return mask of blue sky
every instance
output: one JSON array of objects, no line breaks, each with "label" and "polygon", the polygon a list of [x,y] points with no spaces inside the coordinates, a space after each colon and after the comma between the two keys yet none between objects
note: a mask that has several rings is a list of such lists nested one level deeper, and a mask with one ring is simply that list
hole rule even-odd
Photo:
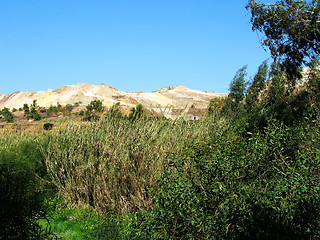
[{"label": "blue sky", "polygon": [[248,0],[84,0],[0,0],[0,94],[8,94],[17,91],[33,91],[53,89],[66,85],[81,83],[99,84],[104,83],[124,91],[152,91],[167,86],[184,85],[194,89],[217,92],[228,92],[229,85],[236,71],[248,63],[248,75],[252,76],[262,61],[269,58],[270,54],[259,45],[262,35],[251,31],[250,12],[245,9]]}]

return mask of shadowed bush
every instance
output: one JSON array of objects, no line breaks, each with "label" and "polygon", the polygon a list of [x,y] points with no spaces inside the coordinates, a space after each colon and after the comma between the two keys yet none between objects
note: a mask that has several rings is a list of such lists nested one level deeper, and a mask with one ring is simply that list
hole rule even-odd
[{"label": "shadowed bush", "polygon": [[44,123],[43,125],[43,129],[46,130],[51,130],[52,129],[54,124],[52,123]]},{"label": "shadowed bush", "polygon": [[0,217],[0,239],[44,239],[50,237],[50,233],[47,228],[43,228],[37,223],[41,219],[45,219],[47,207],[45,203],[48,192],[44,178],[46,173],[42,155],[37,147],[37,143],[33,142],[30,138],[22,136],[2,136],[0,140],[1,144],[0,151]]}]

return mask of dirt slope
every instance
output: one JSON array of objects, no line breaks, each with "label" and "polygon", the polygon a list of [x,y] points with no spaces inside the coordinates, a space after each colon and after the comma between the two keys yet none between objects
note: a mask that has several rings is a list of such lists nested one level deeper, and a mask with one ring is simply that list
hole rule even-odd
[{"label": "dirt slope", "polygon": [[62,105],[80,103],[80,105],[86,105],[94,100],[101,100],[105,106],[111,106],[119,101],[121,105],[131,107],[140,103],[148,108],[157,109],[170,107],[173,108],[182,108],[193,105],[196,108],[206,108],[210,100],[215,97],[224,97],[228,94],[208,92],[193,90],[183,86],[165,87],[155,91],[147,93],[143,92],[133,92],[135,93],[121,91],[117,89],[103,84],[99,85],[95,85],[80,83],[80,84],[64,86],[54,90],[50,89],[46,91],[30,92],[25,92],[21,91],[6,95],[0,95],[0,110],[4,107],[11,108],[9,109],[22,107],[24,103],[32,104],[33,100],[37,100],[37,104],[41,107],[50,107],[51,105],[56,106],[58,102]]}]

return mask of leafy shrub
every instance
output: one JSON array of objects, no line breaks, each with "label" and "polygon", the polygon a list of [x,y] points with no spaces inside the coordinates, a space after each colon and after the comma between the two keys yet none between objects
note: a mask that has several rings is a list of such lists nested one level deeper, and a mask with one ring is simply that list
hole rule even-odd
[{"label": "leafy shrub", "polygon": [[9,163],[0,163],[0,178],[1,182],[0,189],[1,194],[0,197],[0,206],[1,204],[0,216],[1,220],[0,225],[0,239],[42,239],[50,235],[47,230],[40,227],[37,221],[40,219],[45,217],[46,211],[46,207],[44,204],[44,195],[42,192],[44,191],[34,175],[28,167],[11,162]]},{"label": "leafy shrub", "polygon": [[22,164],[22,166],[27,166],[31,172],[42,178],[47,178],[47,173],[45,164],[45,160],[43,152],[41,152],[40,147],[45,151],[47,147],[49,140],[48,136],[31,135],[33,134],[23,135],[13,135],[5,134],[0,136],[0,156],[4,157],[0,159],[0,163],[7,162],[13,162],[17,164]]},{"label": "leafy shrub", "polygon": [[[0,239],[42,239],[50,237],[50,231],[40,226],[38,221],[45,218],[47,207],[46,200],[53,192],[53,186],[49,185],[47,175],[46,168],[44,162],[44,157],[39,148],[40,143],[44,149],[48,141],[47,137],[41,137],[30,135],[18,135],[16,136],[5,134],[0,136],[0,193],[0,220]],[[34,139],[38,137],[38,142]]]},{"label": "leafy shrub", "polygon": [[0,115],[2,115],[4,119],[7,123],[13,122],[14,117],[13,115],[8,108],[4,108],[0,111]]},{"label": "leafy shrub", "polygon": [[46,112],[47,116],[54,116],[58,115],[59,110],[58,107],[54,106],[51,105],[47,110]]},{"label": "leafy shrub", "polygon": [[48,192],[48,190],[44,180],[46,173],[42,155],[39,150],[36,143],[21,137],[12,137],[2,136],[0,140],[2,144],[0,148],[0,200],[1,209],[0,210],[0,239],[43,239],[50,236],[48,229],[41,228],[38,222],[39,218],[44,220],[47,208],[45,202]]},{"label": "leafy shrub", "polygon": [[44,130],[51,130],[52,129],[54,124],[50,123],[44,123],[43,126]]},{"label": "leafy shrub", "polygon": [[299,126],[288,128],[278,123],[269,126],[263,134],[257,133],[248,138],[237,135],[235,130],[216,132],[210,144],[206,142],[193,142],[179,155],[173,155],[160,182],[155,197],[155,205],[152,211],[146,212],[140,221],[140,228],[142,235],[151,234],[153,239],[318,239],[320,235],[319,226],[320,222],[319,151],[319,145],[313,144],[319,141],[319,130],[318,126],[313,127],[306,132],[306,128]]}]

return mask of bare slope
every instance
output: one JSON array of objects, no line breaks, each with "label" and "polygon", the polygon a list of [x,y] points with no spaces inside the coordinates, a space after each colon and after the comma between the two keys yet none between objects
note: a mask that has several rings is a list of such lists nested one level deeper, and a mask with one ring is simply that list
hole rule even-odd
[{"label": "bare slope", "polygon": [[21,91],[6,95],[0,95],[0,110],[4,107],[11,108],[9,109],[22,107],[24,103],[32,104],[33,100],[37,100],[37,104],[42,107],[49,107],[58,103],[64,105],[78,103],[82,105],[86,105],[94,100],[101,100],[105,106],[111,106],[118,101],[122,105],[130,107],[134,106],[140,103],[148,108],[162,108],[167,107],[178,108],[182,108],[188,105],[192,105],[197,108],[206,108],[210,100],[215,97],[224,97],[228,94],[208,92],[193,90],[183,86],[170,87],[160,88],[162,89],[150,93],[138,92],[133,93],[121,91],[115,88],[103,84],[99,85],[95,85],[80,83],[80,84],[64,86],[54,90],[50,89],[46,91],[30,92],[25,92]]}]

